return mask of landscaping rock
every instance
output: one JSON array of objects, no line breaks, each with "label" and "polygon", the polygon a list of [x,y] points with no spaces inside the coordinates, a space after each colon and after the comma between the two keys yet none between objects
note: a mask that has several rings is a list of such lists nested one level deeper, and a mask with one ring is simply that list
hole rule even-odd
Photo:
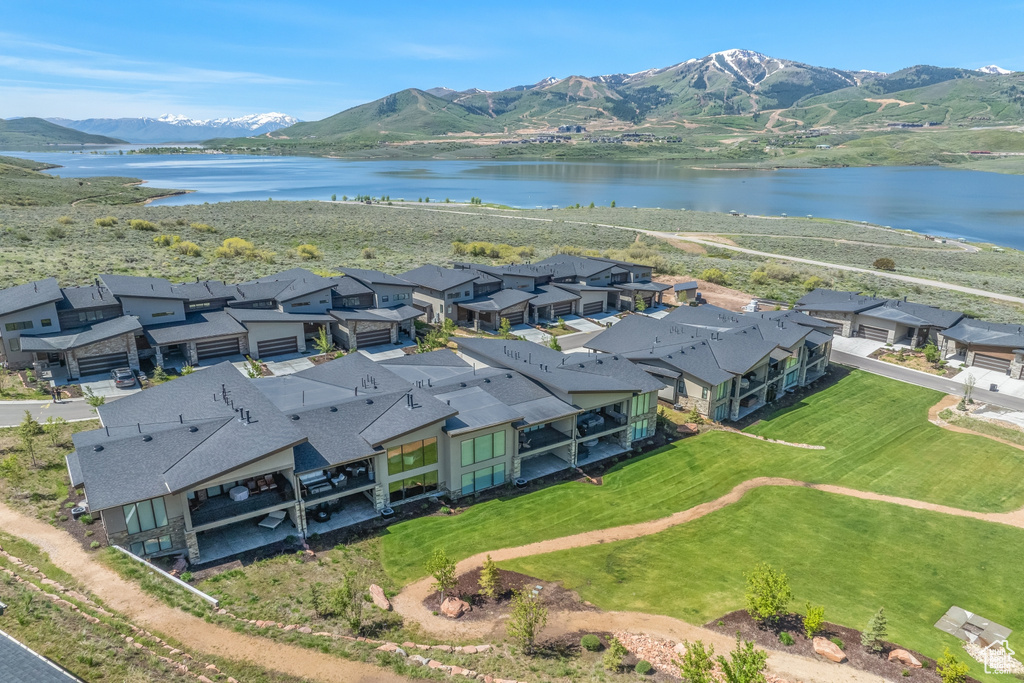
[{"label": "landscaping rock", "polygon": [[420,655],[415,654],[408,657],[409,662],[419,665],[427,665],[431,660]]},{"label": "landscaping rock", "polygon": [[812,642],[815,653],[833,662],[841,663],[846,661],[846,656],[840,648],[828,639],[819,636],[814,638]]},{"label": "landscaping rock", "polygon": [[369,590],[373,603],[382,610],[389,611],[393,608],[381,587],[375,584],[370,584]]},{"label": "landscaping rock", "polygon": [[391,643],[385,643],[375,649],[380,651],[391,652],[395,652],[398,648],[397,644]]},{"label": "landscaping rock", "polygon": [[308,626],[303,626],[296,630],[301,633],[308,634],[312,633],[312,629]]},{"label": "landscaping rock", "polygon": [[431,646],[431,649],[443,651],[449,653],[453,651],[453,647],[449,645],[445,645],[435,645]]},{"label": "landscaping rock", "polygon": [[460,617],[471,610],[471,606],[466,602],[454,597],[448,597],[441,603],[440,611],[443,615],[449,618],[455,619]]},{"label": "landscaping rock", "polygon": [[394,653],[403,657],[407,657],[408,656],[406,651],[401,648],[395,648]]},{"label": "landscaping rock", "polygon": [[921,662],[909,652],[903,649],[895,649],[889,653],[888,657],[889,661],[897,661],[910,668],[921,668],[922,666]]},{"label": "landscaping rock", "polygon": [[470,646],[464,646],[460,649],[462,653],[467,654],[476,654],[478,650],[476,646]]}]

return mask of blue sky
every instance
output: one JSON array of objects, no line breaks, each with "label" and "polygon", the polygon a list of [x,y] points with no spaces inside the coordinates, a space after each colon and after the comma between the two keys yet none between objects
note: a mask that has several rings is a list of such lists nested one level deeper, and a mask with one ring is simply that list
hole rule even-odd
[{"label": "blue sky", "polygon": [[975,4],[940,0],[924,3],[872,2],[658,2],[480,2],[234,2],[223,0],[164,2],[6,2],[0,23],[0,116],[106,117],[175,114],[207,118],[278,110],[310,121],[407,87],[435,87],[500,89],[552,76],[593,75],[666,66],[724,49],[744,48],[821,66],[889,71],[920,63],[971,68],[992,64],[1024,71],[1024,0]]}]

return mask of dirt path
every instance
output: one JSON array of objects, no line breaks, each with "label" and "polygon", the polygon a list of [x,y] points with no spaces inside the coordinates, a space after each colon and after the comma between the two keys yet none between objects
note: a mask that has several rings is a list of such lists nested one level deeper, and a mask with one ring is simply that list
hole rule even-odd
[{"label": "dirt path", "polygon": [[960,397],[951,395],[947,395],[937,404],[929,410],[928,418],[930,422],[944,429],[955,432],[969,434],[992,440],[997,442],[1020,450],[1024,450],[1024,446],[1020,444],[992,435],[986,434],[946,422],[939,417],[939,413],[947,408],[951,408],[957,405],[960,401]]},{"label": "dirt path", "polygon": [[[693,521],[737,502],[749,491],[764,486],[798,486],[846,496],[1024,528],[1024,508],[1008,513],[983,513],[905,498],[874,493],[839,486],[808,483],[790,479],[762,477],[743,482],[721,497],[656,520],[592,531],[474,555],[457,563],[456,572],[461,574],[480,567],[489,554],[494,561],[503,561],[564,550],[637,538],[658,533],[679,525]],[[717,650],[728,651],[734,641],[722,635],[668,616],[623,612],[556,612],[549,615],[549,622],[542,635],[553,635],[580,630],[627,630],[675,640],[698,639],[715,644]],[[423,603],[433,593],[431,576],[407,585],[392,601],[395,609],[405,617],[417,622],[428,632],[449,637],[492,640],[502,637],[504,625],[500,620],[455,622],[434,615]],[[772,670],[782,676],[807,683],[842,680],[853,681],[880,681],[884,679],[826,662],[780,652],[772,652],[769,661]]]},{"label": "dirt path", "polygon": [[100,563],[65,532],[15,511],[0,502],[0,527],[6,532],[22,537],[47,553],[54,564],[73,576],[111,609],[121,613],[137,625],[158,634],[178,641],[186,651],[207,653],[233,660],[246,661],[306,680],[333,683],[397,683],[409,680],[387,670],[363,663],[350,661],[316,651],[244,634],[213,624],[166,605]]}]

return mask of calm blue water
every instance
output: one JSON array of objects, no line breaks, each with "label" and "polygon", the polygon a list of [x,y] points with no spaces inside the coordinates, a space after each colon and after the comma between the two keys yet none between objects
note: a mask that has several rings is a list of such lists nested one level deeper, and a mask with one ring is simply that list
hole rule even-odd
[{"label": "calm blue water", "polygon": [[154,187],[192,189],[196,192],[157,201],[165,205],[244,200],[327,200],[332,195],[389,195],[393,198],[466,201],[474,195],[486,201],[527,208],[615,202],[621,207],[634,206],[773,215],[813,215],[864,221],[952,237],[963,237],[1024,249],[1024,177],[929,167],[888,167],[794,170],[768,172],[695,170],[677,162],[602,163],[513,161],[354,161],[322,158],[241,156],[208,154],[153,156],[105,154],[3,152],[63,166],[50,172],[66,177],[112,175],[144,178]]}]

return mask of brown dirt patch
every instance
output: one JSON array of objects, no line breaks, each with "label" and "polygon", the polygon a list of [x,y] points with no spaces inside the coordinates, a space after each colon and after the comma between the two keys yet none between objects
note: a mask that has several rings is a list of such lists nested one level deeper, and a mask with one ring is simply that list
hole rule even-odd
[{"label": "brown dirt patch", "polygon": [[[969,434],[986,438],[1024,451],[1024,446],[996,436],[979,432],[946,422],[939,417],[939,413],[948,408],[954,408],[960,402],[960,397],[952,395],[947,395],[929,410],[929,421],[944,429],[955,432]],[[1017,428],[1015,424],[996,420],[996,422],[1008,427]],[[1023,509],[1011,514],[1019,514],[1024,513]]]},{"label": "brown dirt patch", "polygon": [[[733,311],[739,312],[755,297],[742,291],[700,280],[697,280],[699,290],[703,298],[710,304]],[[695,277],[659,275],[652,278],[656,282],[673,285],[679,283],[693,281]],[[678,304],[673,291],[665,291],[665,302]],[[760,310],[767,310],[763,306]]]},{"label": "brown dirt patch", "polygon": [[681,240],[674,240],[670,238],[666,238],[665,241],[671,245],[685,252],[699,255],[708,253],[707,252],[706,248],[698,243]]},{"label": "brown dirt patch", "polygon": [[[820,635],[830,639],[839,638],[844,644],[843,649],[848,659],[842,666],[868,672],[891,681],[917,681],[923,683],[942,683],[934,668],[936,661],[911,650],[907,650],[929,668],[909,669],[900,663],[887,661],[889,651],[902,648],[896,644],[885,642],[882,653],[878,654],[866,651],[860,644],[861,631],[826,622],[824,630]],[[803,632],[801,615],[790,614],[781,619],[777,626],[763,627],[754,622],[745,611],[739,610],[728,614],[705,625],[707,629],[734,636],[738,631],[743,639],[753,641],[762,648],[827,661],[814,653],[812,641],[806,638]],[[788,632],[795,642],[790,646],[783,645],[778,638],[782,631]],[[910,675],[903,675],[905,669]]]},{"label": "brown dirt patch", "polygon": [[[460,618],[459,622],[502,620],[507,618],[510,612],[510,604],[514,591],[529,591],[536,590],[541,603],[551,611],[567,612],[582,611],[598,611],[592,605],[581,600],[578,594],[563,588],[559,584],[540,580],[520,573],[499,569],[499,595],[494,599],[488,598],[479,593],[480,568],[475,568],[458,576],[458,584],[451,594],[456,595],[472,605],[472,610]],[[435,592],[423,599],[423,607],[432,611],[437,610],[440,604],[439,597]]]}]

